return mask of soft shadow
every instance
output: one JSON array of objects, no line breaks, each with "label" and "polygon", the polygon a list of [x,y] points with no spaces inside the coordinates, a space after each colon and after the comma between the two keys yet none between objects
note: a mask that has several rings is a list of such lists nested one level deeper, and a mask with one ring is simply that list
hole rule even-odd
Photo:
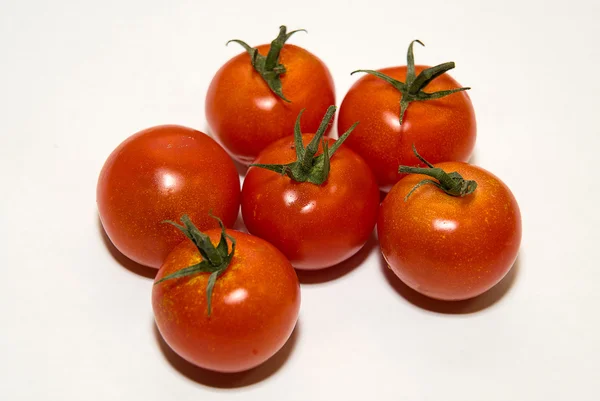
[{"label": "soft shadow", "polygon": [[[231,158],[233,161],[237,171],[240,176],[241,177],[245,177],[247,173],[249,167],[239,162],[232,157]],[[206,122],[202,128],[201,132],[205,133],[219,143],[220,146],[224,149],[225,149],[219,142]]]},{"label": "soft shadow", "polygon": [[275,355],[259,366],[243,372],[233,373],[220,373],[205,369],[192,364],[179,356],[170,348],[162,337],[153,319],[152,325],[156,340],[165,358],[171,365],[176,370],[188,379],[200,384],[211,387],[220,388],[229,388],[231,389],[253,385],[267,379],[275,373],[283,366],[290,356],[296,346],[300,330],[300,319],[297,323],[290,337],[285,344]]},{"label": "soft shadow", "polygon": [[200,130],[202,132],[206,134],[212,138],[216,140],[214,135],[207,122],[205,122],[202,126]]},{"label": "soft shadow", "polygon": [[320,270],[304,270],[296,269],[297,275],[301,284],[316,284],[328,282],[339,278],[349,273],[361,265],[377,245],[377,241],[375,231],[373,231],[365,245],[354,255],[348,259],[336,265]]},{"label": "soft shadow", "polygon": [[474,150],[470,157],[468,161],[469,164],[478,165],[477,150],[478,149],[474,149]]},{"label": "soft shadow", "polygon": [[153,268],[141,265],[128,258],[119,251],[114,245],[106,233],[102,225],[101,221],[99,217],[97,217],[97,221],[98,229],[105,245],[107,249],[110,253],[114,260],[118,262],[121,266],[133,273],[144,277],[152,279],[156,276],[157,270]]},{"label": "soft shadow", "polygon": [[380,258],[380,266],[388,282],[397,293],[412,304],[420,308],[437,313],[448,314],[468,314],[477,312],[490,307],[499,301],[510,289],[514,284],[518,275],[520,266],[518,256],[511,269],[503,279],[496,285],[486,292],[474,298],[462,301],[443,301],[430,298],[417,292],[402,282],[388,266],[382,255]]},{"label": "soft shadow", "polygon": [[241,177],[245,177],[249,168],[249,167],[243,164],[232,158],[233,161],[237,171],[240,176]]},{"label": "soft shadow", "polygon": [[238,214],[238,216],[232,228],[235,230],[240,231],[246,233],[248,233],[248,231],[243,221],[241,210],[240,210]]}]

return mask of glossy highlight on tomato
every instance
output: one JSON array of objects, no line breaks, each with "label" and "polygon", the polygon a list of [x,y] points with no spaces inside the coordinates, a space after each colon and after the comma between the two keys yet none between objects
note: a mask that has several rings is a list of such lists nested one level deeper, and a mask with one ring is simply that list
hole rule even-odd
[{"label": "glossy highlight on tomato", "polygon": [[497,284],[508,272],[516,259],[521,240],[521,217],[518,204],[508,187],[498,178],[482,168],[461,162],[447,162],[433,165],[447,172],[457,172],[466,179],[477,181],[477,187],[474,192],[463,197],[450,196],[434,185],[426,184],[419,187],[405,200],[406,195],[421,181],[430,177],[418,174],[406,176],[395,185],[382,203],[377,226],[378,234],[382,253],[389,266],[405,284],[424,295],[441,300],[461,300],[471,298],[481,294]]},{"label": "glossy highlight on tomato", "polygon": [[[212,311],[208,316],[206,290],[209,274],[205,273],[163,281],[153,286],[152,302],[156,323],[161,334],[169,346],[184,359],[200,367],[221,372],[235,372],[250,369],[264,362],[276,353],[285,343],[292,333],[298,317],[300,305],[300,290],[297,276],[289,261],[274,246],[259,238],[233,230],[227,230],[227,234],[235,238],[236,246],[231,262],[223,274],[217,279],[212,292]],[[185,241],[176,247],[168,256],[156,276],[155,283],[168,275],[200,262],[202,258],[196,246],[190,241]],[[208,230],[207,233],[215,247],[219,241],[221,230]]]},{"label": "glossy highlight on tomato", "polygon": [[97,205],[102,224],[111,241],[124,255],[140,264],[158,269],[170,251],[185,238],[162,221],[177,218],[184,213],[188,213],[201,230],[218,227],[217,221],[209,217],[209,211],[221,218],[228,227],[232,226],[239,212],[240,186],[239,177],[233,162],[227,154],[213,139],[198,131],[186,127],[174,125],[163,125],[144,130],[128,138],[113,151],[102,168],[97,185]]},{"label": "glossy highlight on tomato", "polygon": [[[272,142],[292,134],[296,117],[303,108],[307,109],[303,117],[303,129],[308,132],[315,132],[327,107],[335,102],[334,82],[328,69],[319,58],[301,47],[285,44],[282,48],[278,60],[285,68],[285,72],[280,77],[283,94],[290,102],[285,101],[272,91],[258,72],[253,68],[249,54],[245,52],[234,57],[221,67],[210,83],[205,102],[207,120],[213,135],[235,160],[245,164],[253,162],[260,152]],[[270,44],[256,46],[259,53],[265,57],[269,51]]]},{"label": "glossy highlight on tomato", "polygon": [[[249,232],[267,240],[283,252],[296,268],[309,270],[325,268],[341,262],[355,254],[365,243],[372,232],[376,222],[379,203],[379,193],[374,176],[364,160],[342,144],[332,158],[328,179],[321,185],[305,182],[295,182],[288,176],[257,167],[251,167],[246,175],[242,191],[242,215]],[[285,164],[297,160],[293,137],[286,137],[272,144],[261,153],[256,162],[263,164]],[[305,147],[313,138],[314,134],[303,134],[302,141]],[[336,142],[330,138],[325,138],[330,147]],[[322,152],[321,141],[317,155]]]}]

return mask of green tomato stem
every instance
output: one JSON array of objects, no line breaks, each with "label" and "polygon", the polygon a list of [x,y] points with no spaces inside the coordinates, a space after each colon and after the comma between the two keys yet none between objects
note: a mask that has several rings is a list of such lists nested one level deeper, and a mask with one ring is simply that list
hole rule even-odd
[{"label": "green tomato stem", "polygon": [[424,101],[438,99],[452,94],[471,89],[466,87],[429,93],[423,90],[431,81],[455,67],[455,62],[448,62],[423,70],[417,77],[415,73],[415,68],[413,46],[415,42],[425,46],[420,40],[413,40],[409,45],[407,53],[407,67],[406,82],[402,82],[375,70],[355,70],[351,74],[359,72],[367,73],[383,80],[390,84],[401,93],[399,123],[402,124],[405,113],[411,103],[415,101]]},{"label": "green tomato stem", "polygon": [[413,192],[423,185],[428,184],[436,186],[450,196],[463,197],[473,193],[477,187],[477,182],[473,180],[466,180],[457,172],[446,173],[443,169],[435,167],[427,161],[417,152],[416,148],[413,143],[413,151],[419,160],[426,164],[426,168],[406,166],[400,166],[398,171],[401,173],[426,175],[436,179],[437,181],[426,179],[421,181],[413,187],[405,197],[406,202]]},{"label": "green tomato stem", "polygon": [[[296,182],[308,182],[318,185],[322,184],[328,179],[330,168],[330,160],[341,145],[355,128],[359,122],[354,124],[329,148],[327,140],[322,139],[324,134],[336,111],[336,107],[332,105],[328,109],[315,135],[306,147],[303,146],[302,135],[300,127],[300,122],[304,109],[300,112],[296,121],[294,132],[294,141],[297,160],[287,164],[251,164],[250,167],[258,167],[286,175]],[[320,142],[322,142],[323,153],[315,157]]]},{"label": "green tomato stem", "polygon": [[243,41],[238,39],[232,39],[225,44],[227,45],[231,42],[239,43],[247,52],[250,56],[252,66],[261,76],[273,93],[274,93],[286,102],[292,102],[283,95],[280,76],[286,72],[285,66],[279,63],[279,59],[280,53],[286,42],[294,33],[302,31],[307,32],[303,29],[297,30],[287,33],[287,27],[282,25],[277,36],[271,43],[269,51],[266,57],[260,54],[256,48],[253,48]]},{"label": "green tomato stem", "polygon": [[[172,225],[178,229],[189,239],[195,244],[203,259],[200,263],[179,270],[166,276],[154,283],[155,286],[165,281],[195,275],[201,273],[210,273],[206,291],[207,301],[207,315],[210,316],[212,311],[212,295],[216,281],[225,271],[229,265],[235,252],[236,242],[234,238],[226,233],[226,229],[222,221],[211,214],[211,216],[217,220],[221,229],[221,236],[218,245],[215,247],[207,235],[199,231],[186,214],[181,217],[182,225],[169,220],[162,222]],[[227,238],[231,243],[231,252],[228,253]]]}]

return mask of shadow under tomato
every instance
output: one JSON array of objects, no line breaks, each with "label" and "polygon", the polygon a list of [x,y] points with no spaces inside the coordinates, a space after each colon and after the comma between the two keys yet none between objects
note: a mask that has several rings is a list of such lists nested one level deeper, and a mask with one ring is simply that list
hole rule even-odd
[{"label": "shadow under tomato", "polygon": [[187,361],[174,352],[163,339],[153,319],[152,325],[156,340],[165,358],[171,365],[176,370],[181,374],[194,382],[207,386],[217,388],[237,388],[249,386],[264,381],[277,372],[285,363],[288,360],[296,345],[300,331],[300,321],[299,319],[292,333],[287,341],[281,349],[273,356],[261,365],[246,371],[234,373],[221,373],[201,368]]},{"label": "shadow under tomato", "polygon": [[248,231],[243,221],[241,210],[240,210],[238,214],[238,216],[232,228],[237,231],[248,233]]},{"label": "shadow under tomato", "polygon": [[248,171],[249,168],[250,167],[243,164],[232,158],[233,162],[240,177],[245,177]]},{"label": "shadow under tomato", "polygon": [[470,164],[477,165],[478,161],[477,154],[477,149],[475,148],[472,153],[468,161],[466,161]]},{"label": "shadow under tomato", "polygon": [[298,278],[301,284],[316,284],[328,282],[339,278],[351,272],[364,262],[364,261],[377,246],[377,241],[375,231],[373,231],[364,246],[354,255],[348,259],[336,265],[324,269],[316,270],[304,270],[296,269]]},{"label": "shadow under tomato", "polygon": [[382,255],[380,256],[380,266],[383,273],[388,282],[397,293],[412,304],[420,308],[430,311],[443,314],[466,314],[475,313],[490,307],[500,300],[508,292],[515,282],[519,272],[519,256],[516,260],[511,269],[501,281],[485,293],[473,298],[461,301],[443,301],[430,298],[417,292],[402,282],[388,266]]},{"label": "shadow under tomato", "polygon": [[[233,162],[240,177],[245,177],[249,168],[249,167],[239,162],[233,158],[231,158]],[[218,142],[217,140],[213,134],[212,130],[209,127],[206,123],[200,131],[206,134],[216,141]],[[219,146],[223,147],[222,145]]]},{"label": "shadow under tomato", "polygon": [[141,265],[128,258],[119,251],[111,241],[103,227],[100,218],[97,216],[97,223],[99,232],[106,247],[115,261],[116,261],[124,268],[137,275],[152,279],[156,276],[158,270],[153,268]]}]

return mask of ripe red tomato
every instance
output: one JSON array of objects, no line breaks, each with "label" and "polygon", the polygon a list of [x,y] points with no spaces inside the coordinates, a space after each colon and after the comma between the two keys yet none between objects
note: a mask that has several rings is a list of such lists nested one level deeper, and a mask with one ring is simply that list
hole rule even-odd
[{"label": "ripe red tomato", "polygon": [[[206,98],[206,116],[213,135],[226,150],[237,160],[245,164],[251,163],[266,146],[278,139],[292,134],[295,120],[301,109],[307,108],[303,122],[303,128],[309,132],[315,132],[328,106],[335,103],[334,84],[329,70],[319,58],[302,48],[288,44],[283,45],[291,33],[286,33],[285,27],[281,27],[280,36],[270,45],[262,45],[257,47],[258,54],[266,57],[271,49],[278,58],[273,70],[285,71],[278,75],[280,95],[276,94],[251,63],[251,56],[247,53],[242,53],[229,60],[216,74],[210,84]],[[290,102],[285,101],[281,96],[287,98]]]},{"label": "ripe red tomato", "polygon": [[[287,175],[257,167],[251,167],[245,178],[242,191],[242,216],[249,232],[267,240],[283,252],[297,269],[320,269],[339,263],[353,255],[365,244],[375,225],[379,204],[379,193],[374,176],[364,160],[342,144],[331,158],[328,177],[323,183],[297,182]],[[294,137],[286,137],[272,144],[259,155],[255,163],[263,165],[284,165],[296,161],[297,151]],[[316,135],[306,134],[297,137],[304,147],[310,143]],[[323,154],[323,142],[316,140],[319,145],[317,155]],[[328,148],[333,148],[335,141],[327,137]]]},{"label": "ripe red tomato", "polygon": [[516,259],[521,239],[521,219],[518,204],[508,187],[494,175],[484,169],[461,162],[446,162],[433,165],[447,172],[457,172],[466,180],[474,180],[477,184],[476,189],[471,193],[462,197],[449,195],[431,183],[420,186],[406,199],[407,194],[420,182],[430,177],[419,174],[406,176],[395,185],[382,203],[377,226],[381,250],[389,266],[402,281],[415,290],[430,297],[443,300],[460,300],[474,297],[488,290],[500,281],[510,269]]},{"label": "ripe red tomato", "polygon": [[[362,156],[372,169],[382,190],[388,191],[402,176],[398,171],[398,165],[416,165],[418,161],[411,151],[413,143],[422,155],[432,163],[447,161],[467,161],[474,147],[476,138],[476,120],[471,100],[466,92],[453,93],[441,98],[423,101],[413,101],[407,107],[400,125],[402,92],[382,78],[369,74],[358,80],[347,93],[340,107],[338,123],[338,132],[345,132],[356,120],[361,122],[346,142],[349,147]],[[426,92],[430,93],[460,88],[460,84],[447,74],[443,74],[430,81],[424,81]],[[408,66],[381,69],[377,71],[403,83],[407,82]],[[416,76],[431,67],[418,65],[414,67]],[[441,70],[453,67],[454,63],[446,63],[439,66]],[[412,54],[411,46],[408,54]],[[417,85],[424,82],[419,80]]]},{"label": "ripe red tomato", "polygon": [[[277,352],[285,343],[292,332],[298,318],[300,303],[300,292],[298,279],[290,263],[280,251],[262,239],[228,229],[225,233],[236,241],[236,246],[230,261],[221,275],[216,281],[212,291],[210,316],[207,309],[209,273],[202,273],[160,282],[166,276],[201,262],[203,258],[192,241],[181,242],[168,256],[156,277],[152,293],[152,302],[156,323],[160,332],[167,343],[175,352],[188,361],[200,367],[222,372],[233,372],[246,370],[261,364]],[[215,229],[205,232],[214,247],[219,242],[220,230]],[[231,240],[226,248],[230,253],[232,249]]]},{"label": "ripe red tomato", "polygon": [[175,218],[187,211],[201,229],[218,227],[216,221],[208,216],[209,211],[223,220],[227,226],[232,226],[238,216],[240,191],[239,176],[233,163],[227,154],[213,139],[198,131],[181,126],[165,125],[146,129],[128,138],[113,151],[105,163],[100,174],[97,187],[97,201],[100,219],[107,234],[115,246],[125,255],[138,263],[159,269],[167,254],[184,238],[161,221]]}]

